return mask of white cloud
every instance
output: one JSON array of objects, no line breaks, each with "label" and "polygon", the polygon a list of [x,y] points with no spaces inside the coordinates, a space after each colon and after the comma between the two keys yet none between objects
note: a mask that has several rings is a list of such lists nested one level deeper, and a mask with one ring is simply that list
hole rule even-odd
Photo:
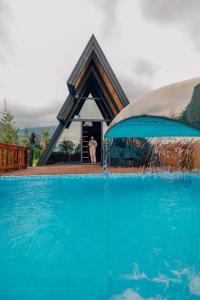
[{"label": "white cloud", "polygon": [[[92,33],[95,34],[117,77],[122,80],[122,85],[131,100],[147,92],[151,89],[173,82],[199,76],[199,54],[194,49],[192,35],[186,35],[179,21],[175,22],[170,22],[163,20],[164,26],[159,26],[151,20],[156,17],[149,18],[141,9],[140,0],[114,0],[110,1],[102,0],[73,1],[67,0],[45,0],[41,1],[37,0],[7,0],[5,9],[0,15],[0,36],[5,37],[2,41],[4,45],[4,51],[0,51],[1,76],[0,81],[0,100],[6,98],[9,104],[23,111],[39,111],[29,121],[30,126],[38,122],[38,126],[46,124],[47,114],[42,118],[42,113],[49,112],[49,123],[55,118],[61,105],[66,98],[68,91],[65,83]],[[9,53],[5,50],[8,46],[7,40],[11,40]],[[25,124],[19,119],[18,124]],[[153,5],[155,9],[158,1]],[[184,13],[182,13],[182,20],[184,20]],[[0,0],[0,5],[5,2]]]},{"label": "white cloud", "polygon": [[117,24],[117,19],[118,11],[117,11],[120,0],[108,0],[110,1],[104,0],[89,0],[93,6],[97,8],[96,9],[101,11],[102,15],[101,29],[100,32],[102,37],[105,38],[109,38],[112,34]]},{"label": "white cloud", "polygon": [[8,57],[8,53],[9,53],[11,49],[12,41],[10,34],[10,23],[12,23],[12,13],[9,6],[7,1],[5,0],[0,0],[0,65],[6,64]]},{"label": "white cloud", "polygon": [[164,25],[172,23],[174,25],[178,24],[184,30],[189,34],[197,48],[199,51],[200,40],[200,36],[199,32],[200,22],[199,14],[200,8],[200,0],[174,0],[170,2],[167,0],[154,0],[153,6],[149,0],[141,0],[140,2],[144,16],[148,18],[150,21],[157,22]]}]

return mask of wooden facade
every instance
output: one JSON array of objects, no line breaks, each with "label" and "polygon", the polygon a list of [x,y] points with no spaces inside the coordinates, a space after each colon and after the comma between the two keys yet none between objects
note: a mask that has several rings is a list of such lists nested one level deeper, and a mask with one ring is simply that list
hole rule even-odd
[{"label": "wooden facade", "polygon": [[6,171],[19,169],[26,168],[27,164],[27,151],[26,147],[16,146],[18,145],[13,145],[2,143],[0,143],[0,172],[6,172]]},{"label": "wooden facade", "polygon": [[95,37],[93,34],[77,63],[72,73],[67,82],[69,94],[60,111],[57,117],[59,124],[49,143],[45,149],[38,163],[39,166],[46,164],[57,142],[66,127],[68,129],[75,116],[79,114],[88,96],[91,95],[101,113],[106,124],[109,125],[114,118],[123,108],[129,104],[129,102],[106,58]]}]

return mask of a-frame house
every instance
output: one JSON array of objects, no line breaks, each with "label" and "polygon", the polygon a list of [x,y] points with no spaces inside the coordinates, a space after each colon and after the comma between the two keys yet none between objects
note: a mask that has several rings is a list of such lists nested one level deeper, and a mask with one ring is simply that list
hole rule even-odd
[{"label": "a-frame house", "polygon": [[[87,98],[91,95],[90,99],[94,101],[98,107],[103,117],[103,120],[108,126],[113,119],[123,108],[129,104],[128,100],[113,71],[110,66],[94,35],[93,34],[77,63],[72,73],[67,82],[69,94],[60,111],[57,117],[59,124],[46,148],[42,154],[38,164],[39,166],[47,164],[50,156],[57,142],[65,128],[69,128],[71,123],[81,110]],[[80,162],[84,163],[83,157]],[[82,148],[83,146],[83,135],[82,137]],[[82,122],[85,120],[79,120]]]}]

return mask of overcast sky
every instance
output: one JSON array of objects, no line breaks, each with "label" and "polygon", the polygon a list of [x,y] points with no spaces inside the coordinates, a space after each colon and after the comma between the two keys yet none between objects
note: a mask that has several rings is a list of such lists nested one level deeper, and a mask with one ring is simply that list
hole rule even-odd
[{"label": "overcast sky", "polygon": [[200,19],[199,15],[200,9],[200,0],[111,0],[0,0],[0,107],[2,107],[3,99],[7,99],[8,104],[16,116],[18,126],[23,127],[50,125],[57,124],[56,116],[68,93],[66,82],[73,68],[93,32],[94,33],[130,101],[153,89],[169,83],[200,76]]}]

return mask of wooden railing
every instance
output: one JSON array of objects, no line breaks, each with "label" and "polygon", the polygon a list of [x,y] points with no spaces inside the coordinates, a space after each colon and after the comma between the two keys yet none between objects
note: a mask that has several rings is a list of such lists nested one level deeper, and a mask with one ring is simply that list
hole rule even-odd
[{"label": "wooden railing", "polygon": [[26,147],[19,146],[15,145],[6,144],[4,143],[0,143],[0,172],[4,172],[8,170],[13,170],[27,167],[27,151]]}]

